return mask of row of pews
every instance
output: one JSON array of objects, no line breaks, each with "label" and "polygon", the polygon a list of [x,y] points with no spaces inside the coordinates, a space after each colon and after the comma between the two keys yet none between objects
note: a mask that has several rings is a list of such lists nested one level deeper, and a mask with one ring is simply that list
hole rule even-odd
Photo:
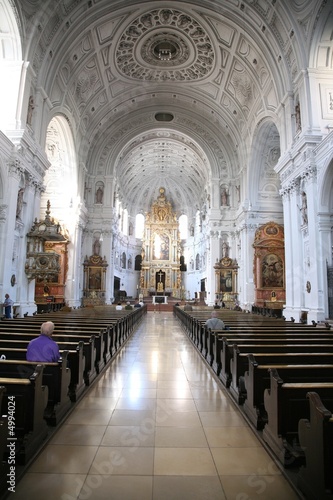
[{"label": "row of pews", "polygon": [[[124,345],[147,311],[146,306],[129,310],[118,311],[107,307],[77,309],[70,312],[57,312],[11,320],[0,321],[0,452],[2,459],[0,463],[0,496],[8,487],[8,480],[12,459],[16,467],[24,465],[37,453],[54,427],[59,424],[95,379],[112,361]],[[26,361],[26,349],[30,340],[40,335],[41,324],[46,321],[54,321],[55,329],[52,338],[58,343],[61,355],[59,363],[39,363]]]},{"label": "row of pews", "polygon": [[204,359],[211,367],[250,422],[260,437],[264,440],[283,467],[295,471],[297,478],[297,486],[308,500],[333,499],[333,333],[328,325],[306,325],[289,322],[276,318],[265,318],[234,311],[220,310],[219,315],[229,329],[221,331],[207,330],[205,323],[212,311],[205,308],[186,312],[180,307],[175,307],[174,312],[190,339]]}]

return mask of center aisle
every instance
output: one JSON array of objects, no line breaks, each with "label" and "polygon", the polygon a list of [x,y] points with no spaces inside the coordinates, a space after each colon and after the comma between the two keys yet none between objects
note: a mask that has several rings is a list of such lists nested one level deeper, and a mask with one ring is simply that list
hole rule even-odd
[{"label": "center aisle", "polygon": [[170,312],[148,312],[137,330],[111,365],[96,381],[47,444],[18,485],[14,496],[15,500],[87,500],[254,500],[296,500],[298,497],[244,419],[237,407],[203,361],[183,331],[180,324]]}]

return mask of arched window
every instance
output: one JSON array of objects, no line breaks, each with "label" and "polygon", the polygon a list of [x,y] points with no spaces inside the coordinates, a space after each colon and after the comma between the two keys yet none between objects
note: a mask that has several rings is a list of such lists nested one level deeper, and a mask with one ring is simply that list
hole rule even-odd
[{"label": "arched window", "polygon": [[144,235],[144,225],[145,219],[143,214],[138,214],[136,215],[135,228],[135,237],[139,239],[142,239]]},{"label": "arched window", "polygon": [[188,219],[187,215],[184,215],[184,214],[179,217],[179,223],[180,239],[187,239],[188,235]]}]

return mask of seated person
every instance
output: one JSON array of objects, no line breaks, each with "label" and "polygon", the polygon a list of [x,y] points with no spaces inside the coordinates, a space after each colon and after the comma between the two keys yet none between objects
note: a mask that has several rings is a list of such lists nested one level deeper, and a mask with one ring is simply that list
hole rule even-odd
[{"label": "seated person", "polygon": [[222,330],[226,328],[224,322],[220,319],[218,318],[218,314],[216,310],[213,310],[211,314],[211,318],[209,319],[205,322],[205,326],[209,329],[216,330]]},{"label": "seated person", "polygon": [[133,309],[132,306],[129,301],[126,303],[125,310],[132,310]]},{"label": "seated person", "polygon": [[186,303],[184,307],[184,311],[192,311],[193,309],[191,304],[187,303]]},{"label": "seated person", "polygon": [[46,362],[58,362],[61,356],[60,355],[58,344],[52,339],[52,335],[55,327],[53,322],[49,321],[41,324],[41,332],[39,336],[29,342],[27,349],[26,357],[27,361]]},{"label": "seated person", "polygon": [[118,310],[122,310],[122,304],[119,302],[116,306],[116,308],[114,309]]}]

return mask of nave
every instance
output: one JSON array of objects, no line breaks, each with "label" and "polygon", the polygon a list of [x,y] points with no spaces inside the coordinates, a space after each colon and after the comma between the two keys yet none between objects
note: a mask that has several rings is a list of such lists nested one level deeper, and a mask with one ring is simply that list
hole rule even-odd
[{"label": "nave", "polygon": [[300,498],[249,426],[236,405],[198,353],[171,312],[149,312],[110,366],[99,376],[30,466],[16,488],[15,500],[74,500],[78,499],[109,500],[254,500],[295,500]]}]

